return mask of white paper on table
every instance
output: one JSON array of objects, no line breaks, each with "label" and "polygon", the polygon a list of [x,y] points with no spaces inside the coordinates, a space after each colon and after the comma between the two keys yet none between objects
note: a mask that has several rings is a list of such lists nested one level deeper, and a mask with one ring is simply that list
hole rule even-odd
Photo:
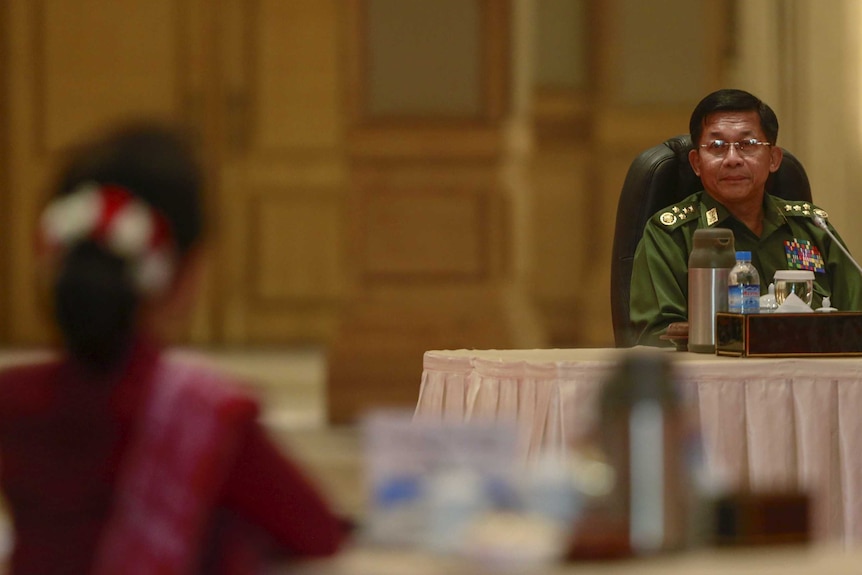
[{"label": "white paper on table", "polygon": [[786,298],[784,302],[776,309],[774,313],[806,313],[813,312],[812,308],[794,293],[790,293]]}]

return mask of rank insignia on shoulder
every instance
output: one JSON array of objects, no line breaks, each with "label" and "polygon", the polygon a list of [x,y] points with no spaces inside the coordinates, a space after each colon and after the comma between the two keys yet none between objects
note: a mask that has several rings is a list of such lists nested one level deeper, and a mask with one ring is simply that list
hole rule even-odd
[{"label": "rank insignia on shoulder", "polygon": [[806,202],[792,203],[788,202],[782,206],[787,215],[798,216],[804,216],[809,217],[813,213],[820,216],[820,217],[827,218],[828,214],[823,210],[819,208],[814,208],[810,203]]},{"label": "rank insignia on shoulder", "polygon": [[659,220],[660,218],[661,223],[667,226],[673,225],[677,221],[677,217],[673,212],[668,211],[661,214]]},{"label": "rank insignia on shoulder", "polygon": [[[697,215],[698,209],[696,205],[690,202],[686,202],[667,207],[665,211],[661,212],[657,217],[657,220],[670,231],[683,224],[688,221],[692,221],[697,219]],[[653,216],[653,222],[657,216]]]}]

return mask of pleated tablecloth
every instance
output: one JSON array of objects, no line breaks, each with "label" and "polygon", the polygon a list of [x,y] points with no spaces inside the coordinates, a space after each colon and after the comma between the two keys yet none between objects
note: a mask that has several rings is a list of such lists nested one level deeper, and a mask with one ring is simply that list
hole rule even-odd
[{"label": "pleated tablecloth", "polygon": [[[733,488],[751,488],[757,490],[804,489],[814,497],[813,524],[818,540],[840,540],[853,545],[862,544],[862,358],[732,358],[672,351],[654,351],[670,354],[684,401],[692,410],[699,424],[708,473]],[[443,350],[426,352],[415,419],[457,422],[487,419],[515,422],[521,434],[521,453],[526,460],[548,450],[564,450],[588,432],[595,418],[595,404],[601,386],[623,355],[634,351],[618,349],[545,349],[541,350]]]}]

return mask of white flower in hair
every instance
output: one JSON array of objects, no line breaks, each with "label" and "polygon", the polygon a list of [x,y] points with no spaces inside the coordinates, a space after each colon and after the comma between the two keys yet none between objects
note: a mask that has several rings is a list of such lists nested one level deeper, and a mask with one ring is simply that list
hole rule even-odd
[{"label": "white flower in hair", "polygon": [[67,245],[89,234],[99,219],[102,209],[102,201],[97,184],[88,183],[80,186],[74,191],[67,195],[51,202],[43,214],[41,223],[43,231],[49,241],[60,244]]},{"label": "white flower in hair", "polygon": [[46,207],[41,220],[41,232],[48,246],[65,250],[84,238],[89,238],[97,242],[114,254],[127,261],[132,279],[140,292],[149,295],[159,294],[168,288],[174,272],[169,227],[160,220],[159,214],[143,201],[134,197],[132,192],[120,186],[87,182],[79,186],[67,195],[55,199]]},{"label": "white flower in hair", "polygon": [[149,208],[138,201],[130,201],[112,218],[106,233],[107,241],[113,252],[122,257],[131,257],[144,253],[149,247],[153,231],[152,217]]}]

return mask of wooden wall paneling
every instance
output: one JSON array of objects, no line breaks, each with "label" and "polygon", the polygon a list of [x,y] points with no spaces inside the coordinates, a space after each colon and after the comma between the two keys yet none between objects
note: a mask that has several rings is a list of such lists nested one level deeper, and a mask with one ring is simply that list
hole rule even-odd
[{"label": "wooden wall paneling", "polygon": [[[347,55],[347,108],[349,115],[348,142],[352,158],[418,159],[478,157],[493,159],[503,153],[498,124],[509,104],[508,4],[501,0],[447,0],[443,3],[413,2],[407,3],[396,0],[347,0],[346,34],[350,48]],[[388,26],[412,32],[408,37],[390,31],[382,39],[372,36],[372,31]],[[468,37],[456,41],[450,36],[455,33]],[[417,34],[423,42],[412,42]]]},{"label": "wooden wall paneling", "polygon": [[509,102],[510,26],[510,7],[507,0],[453,0],[406,2],[399,0],[347,0],[347,36],[350,48],[347,58],[348,102],[351,126],[367,131],[375,127],[424,128],[436,130],[446,127],[482,124],[492,127],[507,111]]},{"label": "wooden wall paneling", "polygon": [[339,3],[333,0],[323,1],[310,0],[287,2],[276,0],[258,0],[259,7],[254,21],[255,59],[250,63],[253,76],[250,85],[254,92],[249,125],[253,129],[251,147],[257,152],[282,153],[289,151],[305,153],[312,151],[333,155],[338,151],[342,136],[339,53],[340,49]]},{"label": "wooden wall paneling", "polygon": [[593,245],[585,233],[596,213],[592,198],[592,121],[594,80],[591,48],[594,44],[591,1],[587,0],[538,0],[536,4],[536,15],[531,32],[535,46],[532,64],[531,109],[535,143],[530,166],[530,181],[532,185],[529,291],[537,303],[548,331],[551,345],[562,347],[582,345],[585,340],[582,311],[593,305],[595,294],[583,288],[583,270],[593,267]]},{"label": "wooden wall paneling", "polygon": [[363,256],[364,271],[363,276],[367,278],[409,278],[415,273],[423,276],[476,278],[485,276],[486,257],[483,236],[488,233],[484,216],[486,211],[479,198],[456,193],[448,195],[445,191],[428,193],[414,190],[400,190],[369,197],[365,216],[368,230],[363,234],[364,245]]},{"label": "wooden wall paneling", "polygon": [[215,90],[217,101],[213,121],[217,143],[215,154],[217,158],[215,179],[218,196],[215,217],[217,262],[215,268],[217,298],[221,304],[218,320],[218,339],[228,344],[243,344],[246,320],[243,302],[244,264],[248,248],[246,216],[249,183],[241,161],[247,136],[248,78],[250,63],[251,10],[257,6],[257,2],[245,5],[241,2],[230,0],[218,4],[215,14],[214,28],[216,32],[215,55],[217,61]]},{"label": "wooden wall paneling", "polygon": [[218,283],[215,272],[219,255],[217,236],[214,223],[218,209],[217,179],[213,176],[217,173],[217,156],[218,126],[212,119],[218,107],[215,89],[215,54],[216,22],[214,11],[209,8],[209,0],[186,0],[180,5],[184,21],[182,43],[185,55],[181,72],[185,88],[181,96],[181,117],[188,129],[201,163],[204,181],[204,199],[207,221],[207,228],[201,270],[196,291],[196,301],[190,317],[184,320],[187,324],[177,339],[179,343],[207,345],[217,341],[218,335],[217,313],[220,307],[218,297]]},{"label": "wooden wall paneling", "polygon": [[513,25],[511,21],[513,6],[509,0],[482,0],[480,6],[482,10],[481,35],[484,40],[482,54],[483,69],[482,74],[482,87],[485,101],[484,114],[485,119],[490,122],[500,122],[511,112],[514,88],[512,78],[512,72],[515,46],[512,41]]},{"label": "wooden wall paneling", "polygon": [[250,248],[246,258],[249,290],[247,306],[256,319],[248,329],[248,338],[253,341],[317,340],[324,342],[335,328],[335,311],[343,297],[341,261],[343,257],[341,224],[342,220],[340,190],[310,189],[305,193],[293,188],[289,198],[280,189],[274,193],[260,193],[252,201],[252,208],[249,212]]},{"label": "wooden wall paneling", "polygon": [[599,212],[592,197],[590,176],[592,172],[591,150],[575,137],[567,143],[556,140],[555,144],[539,141],[532,164],[531,181],[535,191],[532,210],[533,232],[531,236],[532,264],[529,279],[530,292],[541,309],[543,320],[548,327],[551,344],[560,347],[573,347],[584,344],[585,339],[582,313],[604,295],[584,288],[584,270],[592,269],[595,258],[595,244],[586,234]]},{"label": "wooden wall paneling", "polygon": [[[512,215],[497,166],[466,163],[458,165],[448,162],[412,162],[381,165],[373,163],[353,167],[352,176],[352,236],[350,256],[357,295],[374,298],[377,293],[386,293],[386,300],[391,300],[391,291],[401,290],[404,301],[412,301],[412,294],[421,290],[428,305],[433,293],[456,289],[479,293],[511,276],[509,233]],[[462,304],[468,306],[477,304],[467,296]]]},{"label": "wooden wall paneling", "polygon": [[338,282],[341,272],[337,265],[340,256],[338,252],[339,238],[338,195],[333,193],[324,195],[317,190],[309,190],[307,194],[293,193],[290,198],[284,198],[282,194],[273,194],[271,198],[262,193],[255,200],[248,224],[255,238],[251,242],[257,249],[249,254],[252,292],[255,302],[263,303],[284,300],[335,300],[341,295]]},{"label": "wooden wall paneling", "polygon": [[127,116],[138,115],[171,116],[180,109],[187,56],[182,36],[186,33],[180,4],[163,0],[150,2],[128,0],[107,4],[98,0],[84,0],[74,3],[36,1],[34,6],[37,18],[34,30],[38,61],[37,96],[41,108],[37,121],[41,124],[37,129],[40,148],[47,152],[61,150],[88,131]]},{"label": "wooden wall paneling", "polygon": [[4,248],[9,275],[4,287],[4,327],[9,343],[18,344],[40,343],[50,338],[49,323],[42,314],[38,294],[33,289],[35,284],[32,239],[38,206],[49,180],[47,171],[54,166],[40,149],[36,130],[39,125],[38,114],[42,112],[37,100],[41,58],[37,50],[38,35],[35,29],[39,20],[35,4],[30,2],[6,2],[5,13],[7,19],[8,43],[6,79],[9,90],[7,96],[7,112],[4,116],[5,137],[10,143],[8,150],[8,167],[5,209],[2,215],[4,231],[7,239]]},{"label": "wooden wall paneling", "polygon": [[[590,177],[594,183],[590,204],[594,206],[593,225],[584,228],[585,236],[598,248],[594,251],[596,271],[601,283],[597,291],[610,291],[610,260],[617,201],[628,165],[639,152],[674,135],[687,132],[690,112],[703,95],[721,86],[726,67],[728,22],[720,3],[694,3],[678,0],[662,2],[660,8],[633,0],[595,3],[596,97],[592,116],[594,172]],[[584,344],[613,345],[609,299],[605,299],[584,310],[585,322],[591,327]]]},{"label": "wooden wall paneling", "polygon": [[329,354],[328,412],[331,422],[352,421],[370,408],[392,406],[411,408],[416,403],[423,351],[443,347],[531,347],[539,344],[539,333],[526,322],[513,264],[514,182],[516,155],[512,147],[510,10],[510,2],[491,0],[428,0],[406,3],[396,0],[350,0],[348,6],[348,132],[350,215],[350,254],[353,291]]},{"label": "wooden wall paneling", "polygon": [[[483,14],[480,5],[476,1],[440,0],[436,3],[393,0],[367,0],[363,5],[367,30],[364,40],[364,95],[360,112],[372,121],[424,117],[463,119],[480,117],[485,109],[481,84],[482,46],[479,31]],[[457,52],[458,58],[450,57]]]},{"label": "wooden wall paneling", "polygon": [[225,342],[237,344],[303,342],[327,342],[334,330],[334,322],[345,287],[343,234],[345,165],[339,56],[341,16],[339,2],[314,0],[292,1],[258,0],[225,2],[220,20],[221,36],[220,92],[224,109],[219,172],[221,245],[226,264],[219,270],[222,281],[222,331]]},{"label": "wooden wall paneling", "polygon": [[[7,318],[11,304],[6,287],[11,280],[11,271],[8,246],[12,245],[11,241],[10,227],[7,222],[10,213],[10,193],[11,189],[10,178],[10,137],[8,120],[10,114],[9,99],[9,55],[13,47],[12,34],[8,7],[5,3],[0,9],[0,119],[0,178],[0,246],[7,246],[7,249],[0,249],[0,317]],[[5,343],[8,339],[8,322],[0,320],[0,343]]]},{"label": "wooden wall paneling", "polygon": [[109,4],[88,0],[76,3],[12,0],[6,4],[10,47],[7,72],[9,87],[7,137],[14,142],[9,155],[9,212],[16,216],[9,219],[9,267],[16,272],[9,277],[6,321],[10,342],[18,344],[46,343],[51,337],[33,286],[35,265],[31,246],[36,219],[44,198],[44,192],[63,152],[76,140],[119,119],[138,115],[179,117],[187,86],[184,79],[188,54],[184,44],[186,4],[164,0],[126,0]]}]

